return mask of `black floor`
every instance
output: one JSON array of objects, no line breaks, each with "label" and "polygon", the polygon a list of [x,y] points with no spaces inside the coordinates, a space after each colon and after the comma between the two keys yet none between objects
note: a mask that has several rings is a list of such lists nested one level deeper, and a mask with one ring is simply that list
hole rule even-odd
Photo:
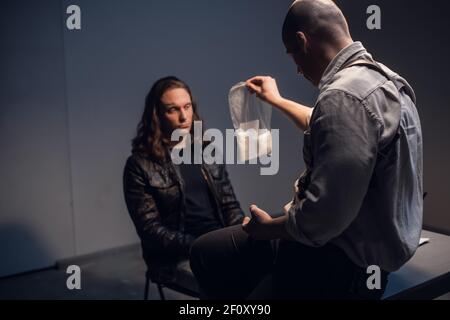
[{"label": "black floor", "polygon": [[[140,246],[136,245],[108,251],[79,259],[63,262],[59,267],[6,278],[0,279],[0,300],[22,299],[101,299],[142,300],[144,294],[146,266],[141,256]],[[81,290],[68,290],[65,282],[69,276],[66,272],[66,264],[77,264],[81,269]],[[172,300],[183,299],[190,300],[195,298],[164,288],[165,299]],[[156,285],[150,283],[149,299],[160,299]],[[450,293],[438,298],[440,300],[450,300]]]},{"label": "black floor", "polygon": [[[117,250],[88,258],[71,261],[71,264],[79,265],[81,272],[81,289],[68,290],[66,285],[67,275],[65,267],[54,268],[17,276],[0,279],[0,300],[15,299],[121,299],[125,300],[132,299],[143,299],[145,282],[145,273],[146,267],[142,259],[140,246],[133,246],[125,249]],[[166,299],[194,299],[166,288],[164,292]],[[160,299],[156,285],[150,283],[149,299]]]}]

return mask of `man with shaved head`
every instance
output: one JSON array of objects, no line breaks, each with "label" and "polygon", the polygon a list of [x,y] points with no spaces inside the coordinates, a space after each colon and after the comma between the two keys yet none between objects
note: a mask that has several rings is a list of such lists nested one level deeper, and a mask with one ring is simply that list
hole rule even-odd
[{"label": "man with shaved head", "polygon": [[337,54],[342,49],[353,43],[346,20],[339,8],[332,1],[326,0],[301,0],[293,3],[286,17],[282,31],[282,37],[288,54],[292,56],[298,67],[298,72],[302,74],[317,87],[322,75],[329,63]]},{"label": "man with shaved head", "polygon": [[247,81],[248,89],[287,115],[304,133],[303,153],[306,169],[296,181],[293,200],[284,207],[284,215],[273,218],[255,205],[250,206],[251,218],[246,217],[242,225],[223,229],[204,235],[195,242],[191,251],[191,266],[198,280],[204,298],[295,299],[309,298],[318,299],[381,299],[386,287],[388,274],[398,269],[412,257],[419,244],[422,222],[423,203],[422,170],[422,133],[413,90],[406,80],[373,59],[360,42],[353,41],[344,15],[334,2],[329,0],[297,0],[290,6],[282,28],[282,38],[288,55],[292,57],[297,67],[297,71],[319,89],[319,95],[313,109],[280,96],[275,79],[268,76],[256,76]]}]

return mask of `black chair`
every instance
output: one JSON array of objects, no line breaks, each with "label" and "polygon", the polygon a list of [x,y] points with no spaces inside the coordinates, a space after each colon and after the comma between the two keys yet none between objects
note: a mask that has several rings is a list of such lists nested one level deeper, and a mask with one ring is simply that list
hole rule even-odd
[{"label": "black chair", "polygon": [[150,281],[157,285],[161,301],[162,300],[166,300],[163,290],[165,288],[167,288],[183,294],[198,298],[199,294],[198,285],[194,275],[190,267],[189,260],[183,260],[177,264],[176,269],[176,277],[175,281],[169,283],[157,282],[151,279],[149,267],[148,268],[145,275],[146,279],[144,294],[144,300],[148,300],[149,287]]}]

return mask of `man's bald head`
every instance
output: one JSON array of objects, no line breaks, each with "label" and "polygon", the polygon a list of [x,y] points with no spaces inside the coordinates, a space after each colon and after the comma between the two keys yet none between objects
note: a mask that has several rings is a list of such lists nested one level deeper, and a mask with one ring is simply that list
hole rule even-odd
[{"label": "man's bald head", "polygon": [[298,0],[293,3],[290,8],[285,19],[282,36],[288,54],[290,54],[297,66],[297,71],[317,86],[327,66],[333,58],[337,55],[339,51],[353,42],[351,38],[346,20],[341,11],[333,1],[329,0]]},{"label": "man's bald head", "polygon": [[316,41],[321,41],[329,43],[334,43],[350,37],[347,21],[341,11],[333,1],[329,0],[297,0],[292,4],[286,17],[283,26],[282,34],[284,43],[290,43],[295,37],[297,32],[302,32]]}]

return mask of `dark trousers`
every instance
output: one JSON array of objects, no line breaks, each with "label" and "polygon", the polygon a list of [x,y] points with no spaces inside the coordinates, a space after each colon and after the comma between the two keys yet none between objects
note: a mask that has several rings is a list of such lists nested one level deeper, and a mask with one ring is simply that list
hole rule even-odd
[{"label": "dark trousers", "polygon": [[253,239],[237,225],[208,233],[200,237],[195,241],[191,250],[190,262],[192,270],[198,281],[201,293],[201,298],[210,299],[248,299],[252,300],[279,299],[380,299],[384,292],[387,282],[387,273],[382,272],[381,279],[381,289],[368,290],[366,283],[368,276],[366,270],[355,265],[341,249],[332,244],[317,248],[306,246],[299,243],[282,240],[258,241]]}]

